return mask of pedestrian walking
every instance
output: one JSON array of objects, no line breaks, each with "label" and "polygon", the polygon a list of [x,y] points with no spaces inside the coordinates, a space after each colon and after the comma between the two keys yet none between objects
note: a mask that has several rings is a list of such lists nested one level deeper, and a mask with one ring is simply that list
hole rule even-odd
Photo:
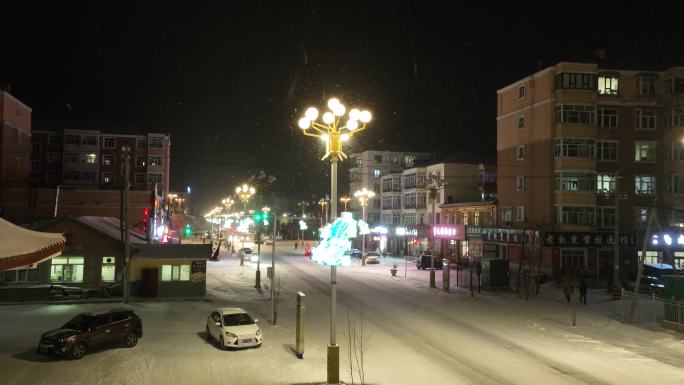
[{"label": "pedestrian walking", "polygon": [[587,285],[584,279],[582,277],[579,288],[580,298],[580,302],[584,304],[585,306],[587,303]]},{"label": "pedestrian walking", "polygon": [[298,243],[296,240],[294,244],[294,249],[296,250],[298,247]]},{"label": "pedestrian walking", "polygon": [[563,291],[567,302],[570,303],[572,291],[572,289],[568,281],[566,280],[564,283]]}]

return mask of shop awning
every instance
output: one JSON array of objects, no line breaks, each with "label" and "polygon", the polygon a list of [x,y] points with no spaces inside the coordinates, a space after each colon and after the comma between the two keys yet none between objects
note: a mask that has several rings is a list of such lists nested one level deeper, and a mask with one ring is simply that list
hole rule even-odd
[{"label": "shop awning", "polygon": [[210,259],[212,252],[211,244],[135,244],[133,246],[135,249],[132,256],[133,259],[194,259],[198,260],[203,259]]},{"label": "shop awning", "polygon": [[8,270],[25,266],[36,264],[61,254],[65,247],[65,240],[62,234],[39,232],[26,229],[0,218],[0,271]]}]

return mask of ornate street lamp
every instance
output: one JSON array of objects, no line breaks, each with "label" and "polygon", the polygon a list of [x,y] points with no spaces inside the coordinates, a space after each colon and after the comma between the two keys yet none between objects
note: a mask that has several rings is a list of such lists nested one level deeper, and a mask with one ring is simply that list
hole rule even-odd
[{"label": "ornate street lamp", "polygon": [[344,209],[343,211],[347,212],[347,205],[351,200],[351,198],[346,196],[342,197],[341,196],[340,200],[344,205]]},{"label": "ornate street lamp", "polygon": [[248,184],[244,184],[241,186],[236,187],[235,192],[236,190],[236,195],[240,198],[243,203],[244,208],[243,208],[246,213],[247,209],[247,204],[251,197],[256,193],[256,189],[253,187],[248,185]]},{"label": "ornate street lamp", "polygon": [[[345,106],[336,98],[330,98],[327,103],[328,111],[322,114],[322,123],[318,122],[319,112],[316,108],[311,107],[306,110],[304,117],[299,119],[298,125],[304,135],[322,139],[326,144],[326,152],[322,160],[330,159],[331,165],[331,192],[330,196],[331,214],[333,221],[337,218],[337,163],[347,157],[342,150],[342,143],[348,140],[357,133],[365,130],[372,117],[371,113],[367,110],[361,110],[354,108],[349,111],[347,120],[343,122],[342,120],[346,112]],[[334,384],[339,383],[339,347],[336,343],[336,322],[335,315],[336,293],[336,267],[334,264],[331,268],[331,318],[330,341],[327,358],[328,372],[328,384]]]},{"label": "ornate street lamp", "polygon": [[[431,220],[433,228],[436,226],[436,215],[435,211],[436,207],[436,200],[438,192],[444,188],[447,183],[444,178],[440,178],[433,174],[429,176],[429,180],[426,186],[426,190],[429,192],[429,196],[432,200],[432,218]],[[435,287],[435,277],[434,264],[435,254],[433,250],[435,243],[434,231],[431,231],[431,242],[430,246],[432,258],[431,259],[430,282],[430,287]]]}]

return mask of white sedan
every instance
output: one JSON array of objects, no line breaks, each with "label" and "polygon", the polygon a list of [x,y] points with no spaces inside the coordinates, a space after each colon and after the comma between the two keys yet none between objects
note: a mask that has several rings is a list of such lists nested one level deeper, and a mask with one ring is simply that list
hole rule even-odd
[{"label": "white sedan", "polygon": [[212,338],[218,341],[222,349],[231,348],[240,348],[261,346],[263,339],[262,331],[257,324],[258,320],[252,318],[244,309],[238,308],[218,308],[211,313],[207,318],[206,327],[206,338],[209,342]]}]

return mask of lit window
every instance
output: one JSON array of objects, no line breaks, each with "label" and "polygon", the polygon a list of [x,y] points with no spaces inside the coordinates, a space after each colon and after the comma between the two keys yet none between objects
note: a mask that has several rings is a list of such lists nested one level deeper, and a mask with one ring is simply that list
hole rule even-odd
[{"label": "lit window", "polygon": [[616,191],[615,190],[616,176],[614,175],[601,174],[596,176],[597,180],[596,189],[597,192],[603,192],[603,193]]},{"label": "lit window", "polygon": [[190,265],[162,265],[162,274],[161,281],[189,281],[190,273]]},{"label": "lit window", "polygon": [[102,173],[102,183],[106,185],[107,184],[112,184],[113,182],[113,173]]},{"label": "lit window", "polygon": [[655,194],[655,184],[656,178],[652,175],[636,175],[635,178],[635,193],[641,195],[650,195]]},{"label": "lit window", "polygon": [[115,274],[116,270],[115,257],[102,257],[101,276],[101,281],[115,281]]},{"label": "lit window", "polygon": [[82,282],[83,280],[84,257],[69,257],[61,256],[52,258],[51,263],[51,267],[50,282]]},{"label": "lit window", "polygon": [[85,154],[83,160],[84,158],[84,163],[91,164],[95,164],[96,162],[96,154]]},{"label": "lit window", "polygon": [[376,169],[374,169],[373,172],[374,178],[380,178],[382,175],[382,170]]},{"label": "lit window", "polygon": [[503,223],[508,223],[512,222],[512,208],[508,207],[503,207],[501,210],[501,218]]},{"label": "lit window", "polygon": [[598,77],[598,93],[601,95],[618,95],[618,74],[600,74]]},{"label": "lit window", "polygon": [[656,142],[635,142],[635,161],[640,162],[651,162],[655,161],[656,153]]},{"label": "lit window", "polygon": [[114,166],[115,162],[115,156],[113,155],[102,155],[102,165],[105,166]]}]

